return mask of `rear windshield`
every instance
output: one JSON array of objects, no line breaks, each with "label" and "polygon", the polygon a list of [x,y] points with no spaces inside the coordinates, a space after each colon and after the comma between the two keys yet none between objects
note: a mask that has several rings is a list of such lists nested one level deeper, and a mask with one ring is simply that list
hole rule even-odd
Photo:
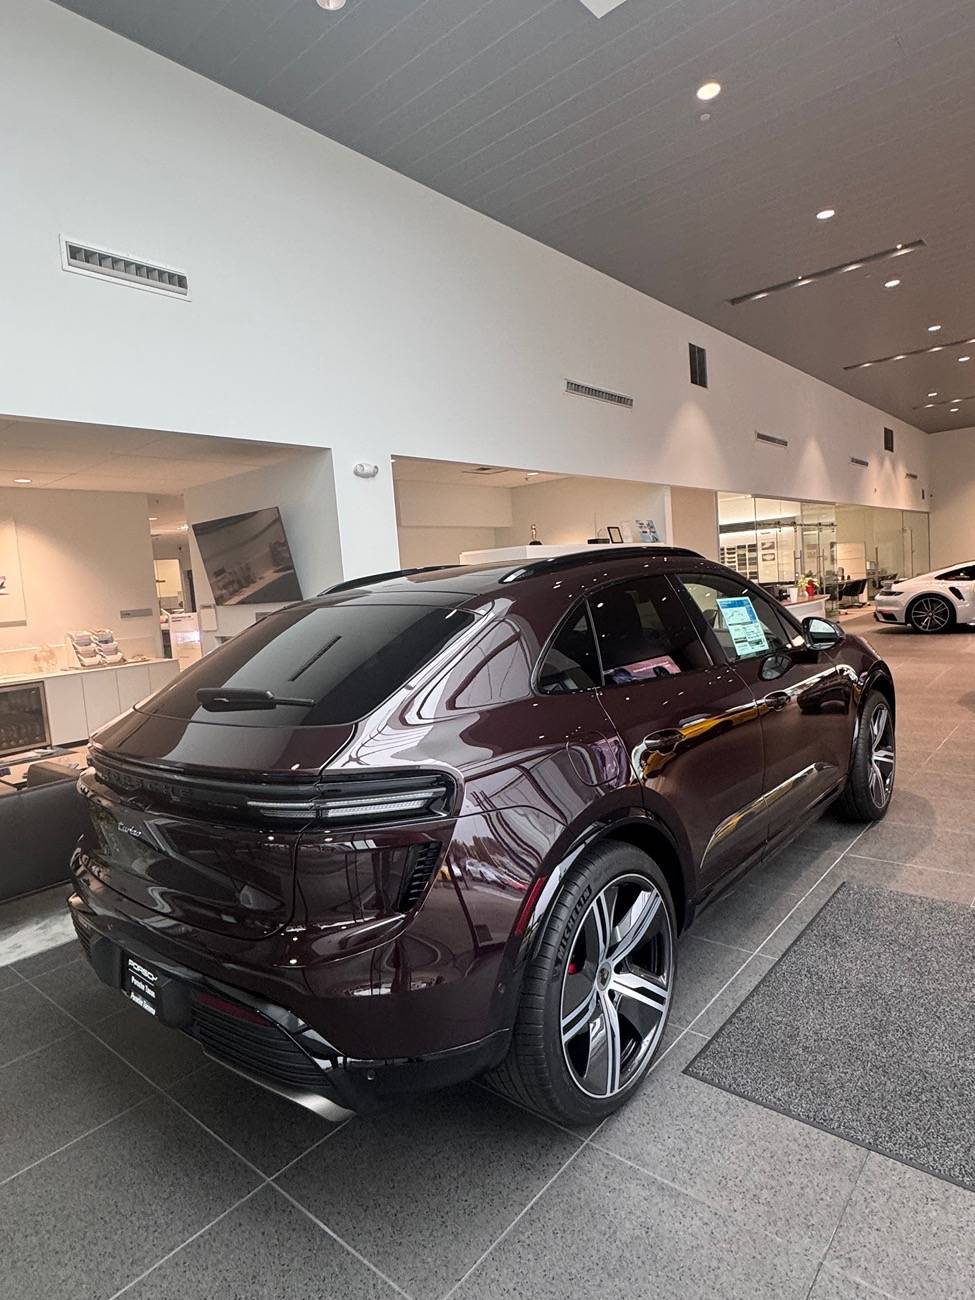
[{"label": "rear windshield", "polygon": [[[255,726],[320,726],[352,722],[365,716],[410,678],[475,618],[469,612],[412,604],[355,603],[332,606],[296,606],[272,614],[203,659],[144,705],[145,711],[188,720],[237,722]],[[276,697],[312,700],[312,705],[283,705],[272,709],[211,712],[201,707],[196,694],[200,688],[270,690]]]}]

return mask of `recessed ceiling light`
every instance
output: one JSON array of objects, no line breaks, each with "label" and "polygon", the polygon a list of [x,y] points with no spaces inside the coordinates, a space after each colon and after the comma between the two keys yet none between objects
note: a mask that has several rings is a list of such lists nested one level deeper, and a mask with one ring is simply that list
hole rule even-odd
[{"label": "recessed ceiling light", "polygon": [[885,282],[884,287],[887,289],[891,289],[899,286],[901,282],[900,279],[894,278]]},{"label": "recessed ceiling light", "polygon": [[156,522],[158,521],[158,517],[154,516],[150,516],[149,518],[149,522]]},{"label": "recessed ceiling light", "polygon": [[817,220],[823,221],[827,221],[831,219],[835,216],[835,209],[831,208],[825,208],[817,213],[816,216]]},{"label": "recessed ceiling light", "polygon": [[860,364],[858,368],[868,368],[872,366],[873,362],[868,361]]},{"label": "recessed ceiling light", "polygon": [[20,478],[14,478],[13,482],[18,485],[28,485],[32,483],[32,479],[30,478],[18,477]]},{"label": "recessed ceiling light", "polygon": [[337,11],[344,7],[346,0],[317,0],[317,4],[323,9],[329,11]]},{"label": "recessed ceiling light", "polygon": [[861,268],[863,264],[860,262],[853,262],[841,268],[841,273],[847,273]]},{"label": "recessed ceiling light", "polygon": [[533,477],[538,476],[539,472],[537,471],[526,471],[526,477]]},{"label": "recessed ceiling light", "polygon": [[893,358],[896,362],[897,361],[905,359],[906,354],[899,354]]},{"label": "recessed ceiling light", "polygon": [[716,81],[709,81],[702,84],[696,91],[696,96],[699,100],[707,102],[716,98],[721,92],[722,86]]},{"label": "recessed ceiling light", "polygon": [[968,355],[963,355],[958,358],[959,363],[963,363],[971,361],[971,357]]},{"label": "recessed ceiling light", "polygon": [[950,409],[950,413],[957,413],[959,412],[959,408],[957,407],[951,407]]},{"label": "recessed ceiling light", "polygon": [[927,350],[932,353],[937,352],[943,349],[943,345],[939,345],[931,347]]},{"label": "recessed ceiling light", "polygon": [[941,324],[933,324],[928,326],[928,332],[936,332],[941,330],[942,326]]},{"label": "recessed ceiling light", "polygon": [[798,276],[796,282],[797,286],[800,286],[808,284],[812,282],[810,278],[801,276]]},{"label": "recessed ceiling light", "polygon": [[935,404],[930,402],[925,404],[924,409],[933,409],[933,408]]},{"label": "recessed ceiling light", "polygon": [[768,292],[761,292],[753,295],[751,300],[755,301],[769,297]]},{"label": "recessed ceiling light", "polygon": [[938,396],[938,394],[937,390],[928,393],[927,396],[932,398]]}]

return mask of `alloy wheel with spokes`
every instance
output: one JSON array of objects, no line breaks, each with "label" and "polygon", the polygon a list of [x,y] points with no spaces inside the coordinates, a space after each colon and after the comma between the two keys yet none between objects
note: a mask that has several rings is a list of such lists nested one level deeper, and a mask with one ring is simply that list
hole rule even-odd
[{"label": "alloy wheel with spokes", "polygon": [[952,620],[952,607],[940,596],[922,596],[911,606],[910,621],[916,630],[928,633],[944,632],[950,625]]},{"label": "alloy wheel with spokes", "polygon": [[869,720],[870,746],[870,761],[868,784],[871,797],[878,808],[885,808],[892,791],[895,767],[895,748],[893,719],[887,704],[881,704],[875,710]]},{"label": "alloy wheel with spokes", "polygon": [[561,1040],[566,1065],[577,1087],[590,1097],[609,1098],[626,1088],[642,1071],[663,1034],[673,985],[674,939],[669,912],[655,883],[646,876],[632,873],[612,881],[595,894],[576,933],[566,961],[561,990]]}]

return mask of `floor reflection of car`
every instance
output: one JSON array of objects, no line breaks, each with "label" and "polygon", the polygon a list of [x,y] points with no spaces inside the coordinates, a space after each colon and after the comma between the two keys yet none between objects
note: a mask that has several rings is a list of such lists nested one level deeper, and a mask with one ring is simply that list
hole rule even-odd
[{"label": "floor reflection of car", "polygon": [[894,693],[889,671],[865,643],[820,619],[798,624],[785,609],[735,573],[679,548],[617,547],[539,561],[411,571],[350,583],[265,617],[99,733],[80,784],[92,823],[74,858],[71,909],[80,940],[99,976],[161,1022],[196,1037],[213,1058],[328,1116],[371,1110],[412,1092],[479,1075],[527,1106],[563,1121],[593,1121],[615,1109],[639,1087],[661,1043],[674,996],[678,936],[722,890],[833,803],[850,819],[882,818],[894,781]]}]

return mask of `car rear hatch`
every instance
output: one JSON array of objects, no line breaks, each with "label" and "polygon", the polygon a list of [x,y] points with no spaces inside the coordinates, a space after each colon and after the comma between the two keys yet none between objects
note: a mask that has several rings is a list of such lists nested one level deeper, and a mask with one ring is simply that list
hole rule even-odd
[{"label": "car rear hatch", "polygon": [[[471,621],[471,616],[435,604],[367,605],[349,600],[339,605],[317,604],[290,607],[264,619],[180,676],[175,682],[98,733],[92,744],[91,767],[79,782],[90,812],[90,830],[82,844],[86,868],[107,887],[145,908],[192,927],[253,941],[279,931],[295,916],[297,864],[303,831],[328,823],[332,807],[356,825],[376,793],[357,784],[373,774],[352,770],[336,791],[334,774],[356,733],[356,724]],[[362,886],[348,879],[349,906],[336,895],[333,907],[347,919],[363,919]],[[428,789],[428,777],[399,772],[397,784],[403,798],[403,781]],[[437,793],[438,808],[451,800],[446,783]]]}]

